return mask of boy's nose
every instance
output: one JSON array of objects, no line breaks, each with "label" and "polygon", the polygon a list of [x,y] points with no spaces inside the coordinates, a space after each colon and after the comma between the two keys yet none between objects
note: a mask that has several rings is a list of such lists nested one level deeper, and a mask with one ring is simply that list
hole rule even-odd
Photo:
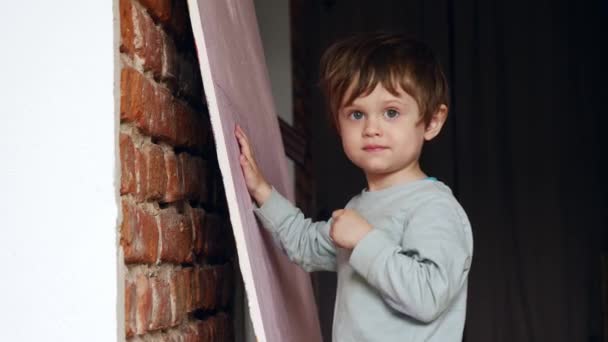
[{"label": "boy's nose", "polygon": [[380,136],[381,134],[381,129],[379,125],[379,124],[375,118],[368,118],[370,119],[366,120],[363,132],[364,136]]}]

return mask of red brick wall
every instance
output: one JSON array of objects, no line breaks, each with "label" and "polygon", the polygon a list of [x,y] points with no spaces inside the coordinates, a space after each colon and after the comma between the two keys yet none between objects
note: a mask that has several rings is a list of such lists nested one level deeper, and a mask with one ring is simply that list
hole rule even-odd
[{"label": "red brick wall", "polygon": [[212,138],[185,0],[119,0],[120,22],[120,158],[121,164],[120,185],[122,220],[120,227],[120,242],[127,271],[125,275],[125,328],[127,341],[229,341],[233,339],[231,306],[234,286],[234,247]]}]

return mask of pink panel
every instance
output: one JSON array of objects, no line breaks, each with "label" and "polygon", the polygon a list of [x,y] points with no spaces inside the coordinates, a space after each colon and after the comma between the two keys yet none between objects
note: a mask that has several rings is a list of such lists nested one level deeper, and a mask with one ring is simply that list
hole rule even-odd
[{"label": "pink panel", "polygon": [[274,244],[270,235],[258,225],[252,211],[252,202],[248,194],[238,161],[239,149],[233,132],[237,122],[248,133],[258,162],[268,180],[283,194],[293,200],[293,194],[288,182],[287,167],[276,114],[274,107],[252,0],[188,0],[191,18],[216,145],[219,163],[222,174],[238,251],[240,265],[249,299],[249,306],[256,336],[261,341],[321,341],[320,330],[309,276],[289,260]]}]

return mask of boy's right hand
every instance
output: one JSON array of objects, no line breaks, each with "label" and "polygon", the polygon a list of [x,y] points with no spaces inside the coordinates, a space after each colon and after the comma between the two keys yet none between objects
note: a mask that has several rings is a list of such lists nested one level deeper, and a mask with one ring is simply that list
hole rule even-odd
[{"label": "boy's right hand", "polygon": [[235,135],[239,144],[241,153],[239,159],[245,180],[249,193],[254,199],[258,206],[262,206],[271,193],[272,188],[264,178],[255,160],[248,138],[239,125],[237,125],[235,131]]}]

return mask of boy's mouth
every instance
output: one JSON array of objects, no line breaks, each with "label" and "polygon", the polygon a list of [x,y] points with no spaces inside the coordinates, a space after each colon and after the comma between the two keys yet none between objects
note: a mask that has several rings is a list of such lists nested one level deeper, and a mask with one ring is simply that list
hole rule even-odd
[{"label": "boy's mouth", "polygon": [[367,152],[377,152],[382,151],[388,148],[388,147],[380,145],[377,145],[372,144],[368,145],[364,145],[363,150]]}]

